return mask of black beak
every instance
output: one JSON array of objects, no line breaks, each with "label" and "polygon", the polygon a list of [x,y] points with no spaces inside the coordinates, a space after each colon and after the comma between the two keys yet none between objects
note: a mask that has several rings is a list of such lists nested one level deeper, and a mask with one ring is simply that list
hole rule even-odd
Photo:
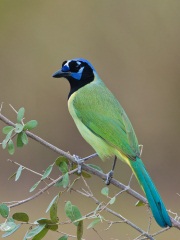
[{"label": "black beak", "polygon": [[69,72],[63,72],[61,69],[57,71],[52,75],[52,77],[57,78],[66,77],[70,76],[71,73]]}]

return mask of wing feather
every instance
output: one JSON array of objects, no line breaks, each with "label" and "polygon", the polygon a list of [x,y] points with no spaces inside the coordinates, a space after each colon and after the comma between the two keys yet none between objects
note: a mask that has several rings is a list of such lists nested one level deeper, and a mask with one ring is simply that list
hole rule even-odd
[{"label": "wing feather", "polygon": [[132,159],[139,155],[139,151],[138,142],[135,133],[131,124],[126,114],[121,106],[117,100],[111,92],[107,88],[101,81],[93,87],[93,83],[89,84],[88,88],[83,87],[83,89],[79,89],[79,92],[76,96],[73,101],[73,106],[77,116],[86,127],[92,132],[105,141],[105,142],[119,150],[122,153]]}]

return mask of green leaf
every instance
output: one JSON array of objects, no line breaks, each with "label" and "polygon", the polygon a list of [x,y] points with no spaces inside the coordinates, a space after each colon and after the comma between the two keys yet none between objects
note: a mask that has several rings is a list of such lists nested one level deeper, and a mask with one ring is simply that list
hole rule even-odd
[{"label": "green leaf", "polygon": [[84,178],[91,178],[91,175],[88,173],[84,171],[82,171],[81,174]]},{"label": "green leaf", "polygon": [[21,224],[16,225],[14,222],[15,226],[11,229],[12,230],[6,231],[7,232],[3,234],[2,237],[3,238],[9,236],[19,229],[21,226]]},{"label": "green leaf", "polygon": [[57,206],[57,202],[54,202],[51,207],[50,210],[50,219],[51,219],[53,223],[57,223],[59,220],[58,216],[57,215],[57,208],[58,210]]},{"label": "green leaf", "polygon": [[38,125],[38,122],[35,120],[31,120],[25,124],[23,129],[24,131],[33,129],[34,128]]},{"label": "green leaf", "polygon": [[45,171],[41,179],[43,180],[49,176],[53,168],[54,164],[50,164],[52,165],[49,165],[47,169]]},{"label": "green leaf", "polygon": [[23,125],[19,123],[15,124],[15,130],[13,130],[17,133],[23,132],[22,131],[23,129]]},{"label": "green leaf", "polygon": [[23,141],[22,140],[22,136],[23,132],[20,132],[17,136],[17,144],[16,142],[18,148],[19,147],[23,147],[24,145]]},{"label": "green leaf", "polygon": [[58,229],[58,224],[54,224],[51,222],[50,224],[46,226],[49,230],[53,231],[57,231]]},{"label": "green leaf", "polygon": [[116,197],[115,197],[111,198],[111,200],[109,202],[109,204],[112,204],[110,205],[114,204],[115,200],[116,202]]},{"label": "green leaf", "polygon": [[62,156],[58,157],[55,161],[55,163],[58,167],[61,162],[66,162],[68,166],[69,162],[68,159],[66,157]]},{"label": "green leaf", "polygon": [[7,145],[7,142],[5,138],[2,143],[2,148],[5,149]]},{"label": "green leaf", "polygon": [[25,222],[29,222],[29,217],[26,213],[22,212],[16,212],[18,213],[14,213],[12,216],[13,219],[18,221]]},{"label": "green leaf", "polygon": [[62,157],[58,157],[55,162],[55,164],[59,167],[60,171],[64,174],[68,172],[68,162],[67,158],[60,156]]},{"label": "green leaf", "polygon": [[144,206],[146,204],[140,200],[134,205],[138,207],[140,206]]},{"label": "green leaf", "polygon": [[80,219],[82,216],[78,208],[74,205],[73,206],[69,200],[65,205],[65,212],[68,218],[73,222],[75,226],[78,226],[79,222],[76,220]]},{"label": "green leaf", "polygon": [[24,116],[25,110],[22,106],[18,111],[17,116],[17,121],[19,124],[22,120]]},{"label": "green leaf", "polygon": [[59,168],[62,173],[64,174],[68,172],[68,166],[66,162],[64,162],[66,161],[62,162],[59,164]]},{"label": "green leaf", "polygon": [[36,224],[39,223],[40,225],[45,224],[49,224],[53,222],[49,219],[45,218],[39,218],[41,219],[37,219],[34,223]]},{"label": "green leaf", "polygon": [[79,221],[79,223],[77,227],[77,240],[81,240],[83,235],[83,221]]},{"label": "green leaf", "polygon": [[63,188],[66,188],[69,184],[69,176],[68,171],[63,177],[62,182],[63,186],[62,184]]},{"label": "green leaf", "polygon": [[57,182],[56,182],[54,186],[58,187],[62,187],[63,185],[63,178],[62,178]]},{"label": "green leaf", "polygon": [[109,194],[109,188],[108,187],[104,187],[101,191],[101,195],[102,193],[103,195],[108,196]]},{"label": "green leaf", "polygon": [[89,166],[101,172],[103,172],[103,171],[99,166],[92,164],[86,164]]},{"label": "green leaf", "polygon": [[12,126],[5,126],[2,130],[3,133],[6,134],[7,134],[15,128]]},{"label": "green leaf", "polygon": [[2,217],[7,218],[9,214],[9,207],[5,204],[0,204],[0,213]]},{"label": "green leaf", "polygon": [[100,222],[101,222],[101,219],[100,218],[96,218],[95,220],[90,223],[87,227],[87,229],[94,228],[94,226]]},{"label": "green leaf", "polygon": [[23,130],[21,136],[22,143],[26,145],[27,143],[28,145],[28,139],[27,135]]},{"label": "green leaf", "polygon": [[38,234],[33,237],[32,240],[39,240],[43,239],[45,235],[46,235],[49,230],[49,229],[45,227],[45,228],[41,230]]},{"label": "green leaf", "polygon": [[0,225],[0,230],[4,232],[9,231],[16,225],[15,223],[11,224],[7,223],[9,222],[5,222],[1,224]]},{"label": "green leaf", "polygon": [[14,130],[13,128],[6,136],[4,140],[6,143],[11,139],[11,136]]},{"label": "green leaf", "polygon": [[28,239],[32,238],[41,232],[46,226],[46,224],[41,224],[31,230],[25,235],[26,239]]},{"label": "green leaf", "polygon": [[59,198],[59,194],[55,196],[50,203],[46,211],[46,213],[49,211],[53,204],[58,202]]},{"label": "green leaf", "polygon": [[8,150],[9,154],[13,155],[15,151],[14,144],[12,140],[10,139],[8,143]]},{"label": "green leaf", "polygon": [[39,181],[34,184],[29,191],[30,192],[34,191],[37,187],[41,181],[40,179]]},{"label": "green leaf", "polygon": [[16,181],[20,178],[23,168],[23,166],[19,166],[19,167],[16,173],[15,180]]},{"label": "green leaf", "polygon": [[46,228],[48,228],[48,229],[53,231],[57,231],[58,227],[58,225],[53,222],[49,219],[43,218],[39,219],[36,221],[36,222],[42,225],[42,224],[46,224]]},{"label": "green leaf", "polygon": [[67,237],[69,236],[65,235],[61,237],[57,240],[67,240],[69,238]]}]

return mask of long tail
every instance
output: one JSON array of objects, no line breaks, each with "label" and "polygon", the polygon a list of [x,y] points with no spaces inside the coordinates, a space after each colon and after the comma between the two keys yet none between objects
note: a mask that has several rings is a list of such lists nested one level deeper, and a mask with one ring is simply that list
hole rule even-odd
[{"label": "long tail", "polygon": [[149,205],[152,211],[154,217],[158,224],[162,227],[167,227],[167,226],[171,227],[172,225],[170,218],[168,214],[165,206],[158,191],[155,186],[146,169],[141,159],[140,158],[136,158],[136,161],[130,161],[129,164],[133,171],[138,181],[146,195]]}]

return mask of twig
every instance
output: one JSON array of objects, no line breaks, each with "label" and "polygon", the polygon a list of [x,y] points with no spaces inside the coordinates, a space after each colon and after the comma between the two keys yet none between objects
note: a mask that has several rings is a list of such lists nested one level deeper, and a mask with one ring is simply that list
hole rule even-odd
[{"label": "twig", "polygon": [[[28,131],[26,131],[26,134],[31,138],[50,149],[55,152],[59,154],[64,156],[74,163],[76,164],[76,162],[73,157],[73,156],[68,153],[49,143],[43,139],[32,133]],[[103,173],[98,171],[95,169],[83,163],[82,165],[82,169],[94,175],[95,175],[104,180],[106,180],[106,174]],[[139,200],[146,204],[147,204],[147,199],[129,187],[127,191],[126,192],[134,197]],[[112,179],[111,182],[111,184],[123,190],[127,189],[127,186],[114,179]],[[1,120],[5,123],[11,126],[15,126],[15,124],[3,115],[0,112],[0,120]],[[180,222],[178,221],[177,221],[171,217],[172,225],[177,228],[180,229]],[[90,159],[92,156],[91,154]],[[85,158],[88,159],[88,157]]]},{"label": "twig", "polygon": [[[98,213],[102,211],[103,210],[105,210],[115,216],[121,219],[123,221],[120,221],[129,225],[133,228],[137,230],[137,231],[141,233],[142,236],[145,236],[152,240],[154,240],[154,238],[146,232],[144,231],[136,225],[121,215],[107,207],[107,205],[101,205],[103,206],[99,209]],[[85,196],[90,198],[94,200],[96,204],[98,204],[99,207],[102,203],[100,203],[100,202],[93,194],[92,196],[92,192],[91,189],[89,194],[84,194],[79,191],[76,192],[78,192]],[[82,178],[83,180],[89,191],[90,188],[83,177]]]},{"label": "twig", "polygon": [[[16,202],[16,203],[9,205],[10,208],[23,204],[30,201],[31,200],[37,197],[42,194],[46,191],[56,183],[62,179],[64,177],[62,176],[59,177],[55,180],[53,181],[45,187],[35,194],[30,197]],[[74,173],[77,172],[77,168],[75,169],[74,169],[71,171],[67,173],[70,175]]]},{"label": "twig", "polygon": [[[37,175],[42,177],[44,175],[42,174],[41,174],[31,169],[24,166],[25,165],[20,164],[17,162],[10,159],[8,159],[6,160],[16,165],[21,166],[22,166],[23,170],[25,169]],[[50,181],[54,181],[55,180],[49,177],[46,179],[52,180]]]}]

